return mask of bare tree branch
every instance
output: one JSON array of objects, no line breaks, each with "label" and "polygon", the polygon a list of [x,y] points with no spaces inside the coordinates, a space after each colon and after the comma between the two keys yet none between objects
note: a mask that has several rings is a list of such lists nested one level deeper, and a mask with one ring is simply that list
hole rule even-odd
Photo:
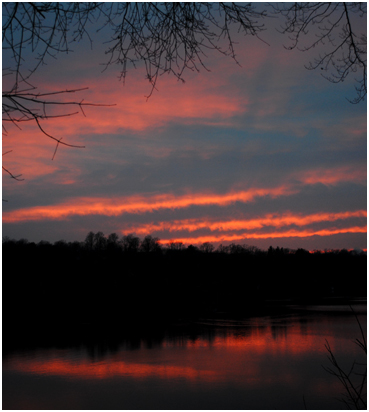
[{"label": "bare tree branch", "polygon": [[[365,100],[367,92],[366,75],[366,46],[367,42],[366,33],[366,3],[280,3],[274,6],[275,12],[284,16],[285,22],[280,32],[288,34],[291,44],[286,48],[291,49],[297,48],[303,52],[320,46],[324,47],[324,51],[315,58],[306,68],[312,70],[321,68],[323,77],[333,83],[343,82],[350,73],[358,73],[356,91],[356,98],[348,100],[352,103],[358,103]],[[363,19],[362,32],[360,32],[360,25],[353,26],[352,19]],[[315,36],[311,36],[309,32],[314,29]],[[305,38],[307,45],[301,46]]]},{"label": "bare tree branch", "polygon": [[[17,175],[13,175],[10,171],[3,166],[2,165],[2,169],[10,175],[10,177],[14,179],[15,180],[19,181],[23,181],[25,179],[20,179],[21,174]],[[8,151],[4,153],[3,152],[3,156],[13,151],[11,150]],[[5,200],[3,199],[3,201],[7,201]]]},{"label": "bare tree branch", "polygon": [[[366,395],[367,365],[359,363],[354,360],[350,368],[347,372],[342,368],[337,359],[327,340],[326,339],[325,347],[328,353],[328,359],[332,366],[332,367],[323,367],[327,372],[339,379],[344,389],[343,397],[339,399],[349,409],[367,409]],[[359,326],[362,340],[358,339],[354,341],[364,352],[366,356],[367,350],[365,335],[357,315],[351,306],[350,307],[353,313]]]},{"label": "bare tree branch", "polygon": [[[50,96],[79,92],[86,89],[65,90],[48,93],[36,93],[35,88],[30,82],[32,75],[51,58],[55,58],[62,53],[69,53],[74,42],[87,38],[92,46],[92,39],[89,32],[99,24],[98,31],[107,29],[111,31],[110,38],[107,44],[105,69],[112,64],[121,66],[120,78],[125,81],[128,65],[135,67],[140,62],[144,64],[148,81],[152,85],[148,98],[153,93],[159,76],[169,72],[184,82],[183,73],[186,69],[198,71],[201,66],[207,70],[203,61],[206,50],[213,49],[236,60],[231,33],[231,26],[237,26],[240,32],[256,36],[264,27],[257,21],[266,15],[265,11],[257,11],[253,4],[221,3],[181,3],[79,2],[63,3],[3,2],[3,53],[7,61],[7,68],[2,74],[14,77],[9,90],[3,92],[3,123],[10,122],[18,127],[21,122],[34,121],[43,134],[57,142],[53,158],[60,144],[71,147],[84,147],[67,143],[45,131],[41,124],[41,120],[73,115],[78,112],[52,115],[45,108],[52,106],[78,106],[85,117],[84,106],[112,106],[74,101],[49,100]],[[228,41],[228,49],[222,49],[218,43],[225,37]]]},{"label": "bare tree branch", "polygon": [[[73,115],[78,112],[52,114],[46,109],[52,106],[78,106],[83,115],[85,106],[112,106],[76,101],[50,100],[51,96],[80,92],[86,89],[69,89],[47,93],[35,93],[36,88],[30,83],[33,74],[51,59],[55,59],[61,54],[71,52],[73,44],[87,38],[92,47],[92,32],[102,33],[108,30],[105,53],[108,59],[103,65],[104,69],[117,64],[120,69],[119,77],[124,83],[129,67],[144,66],[151,89],[147,97],[151,96],[156,88],[159,77],[169,73],[184,82],[184,71],[209,70],[205,63],[208,51],[213,50],[231,58],[238,64],[234,38],[235,33],[258,37],[265,28],[262,22],[265,17],[271,17],[271,9],[286,20],[281,32],[288,34],[291,41],[290,49],[310,50],[315,47],[324,47],[324,52],[306,67],[312,69],[320,68],[324,77],[335,83],[344,81],[350,73],[358,74],[356,90],[358,96],[350,102],[358,103],[364,100],[366,95],[366,33],[361,33],[357,20],[366,17],[366,3],[275,3],[263,6],[259,3],[211,2],[141,2],[136,3],[128,2],[2,2],[3,30],[2,34],[3,60],[7,62],[3,74],[10,86],[3,93],[3,129],[6,133],[4,123],[9,122],[18,127],[21,122],[34,121],[43,134],[56,141],[56,151],[60,144],[71,147],[78,147],[48,133],[41,125],[42,120]],[[307,46],[301,47],[302,38],[309,40]],[[313,28],[316,36],[307,35]]]}]

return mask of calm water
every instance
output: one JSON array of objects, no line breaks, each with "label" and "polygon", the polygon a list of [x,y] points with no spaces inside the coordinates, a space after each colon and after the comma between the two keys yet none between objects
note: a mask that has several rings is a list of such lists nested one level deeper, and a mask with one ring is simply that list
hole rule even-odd
[{"label": "calm water", "polygon": [[[291,313],[272,317],[260,317],[240,320],[224,319],[203,320],[196,325],[189,327],[182,326],[159,334],[153,338],[136,336],[130,337],[125,336],[115,340],[100,340],[98,344],[88,340],[75,344],[53,345],[7,352],[3,360],[3,409],[305,409],[336,409],[345,408],[337,399],[341,396],[342,388],[338,380],[323,369],[322,365],[330,366],[324,344],[326,338],[341,365],[348,368],[354,359],[367,362],[359,347],[352,342],[360,333],[357,323],[349,308],[344,306],[328,307],[311,306],[302,311],[297,307],[291,309]],[[366,305],[356,305],[355,309],[366,332]]]}]

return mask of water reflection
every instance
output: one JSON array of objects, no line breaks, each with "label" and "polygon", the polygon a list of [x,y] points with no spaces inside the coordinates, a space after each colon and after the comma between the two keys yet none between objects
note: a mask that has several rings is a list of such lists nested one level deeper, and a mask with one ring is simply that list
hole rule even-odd
[{"label": "water reflection", "polygon": [[102,379],[113,378],[117,376],[129,376],[138,379],[153,376],[163,378],[161,379],[182,378],[191,380],[199,378],[206,381],[217,379],[216,372],[212,370],[197,370],[191,367],[142,363],[134,363],[121,360],[119,355],[110,357],[101,361],[92,362],[87,359],[79,359],[74,361],[65,357],[68,353],[61,354],[44,354],[42,359],[23,358],[21,357],[14,359],[7,365],[7,370],[33,374],[57,376],[72,379]]},{"label": "water reflection", "polygon": [[[352,358],[360,359],[360,349],[352,343],[358,328],[352,316],[328,314],[316,316],[317,311],[307,312],[303,314],[247,319],[203,319],[193,325],[179,325],[171,329],[154,331],[148,335],[137,330],[129,333],[121,330],[112,337],[106,332],[103,339],[95,330],[93,336],[98,335],[100,340],[89,339],[83,334],[61,344],[29,347],[6,353],[3,362],[3,397],[4,407],[19,406],[9,391],[10,381],[18,386],[18,392],[25,394],[21,383],[36,385],[44,379],[58,379],[60,390],[70,390],[63,385],[77,385],[82,394],[94,385],[109,392],[115,403],[110,405],[109,409],[199,409],[197,401],[207,409],[304,409],[303,395],[308,396],[308,407],[323,409],[338,407],[333,401],[341,389],[338,381],[325,373],[321,366],[326,360],[325,338],[329,340],[332,350],[348,365]],[[63,408],[82,409],[92,406],[79,399],[77,403],[66,404]],[[183,400],[179,406],[166,401],[169,393]],[[100,399],[96,399],[99,409],[107,409],[106,399],[103,391]],[[131,399],[127,392],[134,383],[137,397]],[[147,388],[148,382],[161,395],[160,399]],[[47,404],[49,409],[59,408],[49,400]],[[38,409],[39,404],[33,399],[31,409]],[[60,402],[61,393],[54,389]],[[151,399],[146,404],[140,397]],[[44,397],[40,386],[38,396]],[[220,393],[224,394],[222,400],[217,399]],[[113,390],[118,384],[120,390]],[[363,326],[366,322],[362,315]]]}]

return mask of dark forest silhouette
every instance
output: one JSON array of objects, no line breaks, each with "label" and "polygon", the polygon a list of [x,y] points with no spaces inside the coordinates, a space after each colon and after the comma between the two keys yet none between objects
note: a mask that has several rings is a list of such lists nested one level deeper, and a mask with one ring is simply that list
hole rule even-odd
[{"label": "dark forest silhouette", "polygon": [[251,246],[232,244],[215,249],[213,245],[205,243],[199,247],[173,243],[163,247],[158,239],[149,235],[142,239],[130,234],[120,238],[114,233],[107,237],[101,232],[89,232],[84,242],[72,242],[58,241],[53,244],[43,241],[38,244],[24,240],[3,239],[3,325],[40,324],[47,322],[72,324],[121,322],[129,323],[157,324],[212,315],[224,312],[242,316],[269,312],[283,305],[283,300],[299,303],[318,303],[326,298],[347,299],[366,296],[366,252],[339,250],[311,253],[303,249],[294,250],[270,247],[267,252]]}]

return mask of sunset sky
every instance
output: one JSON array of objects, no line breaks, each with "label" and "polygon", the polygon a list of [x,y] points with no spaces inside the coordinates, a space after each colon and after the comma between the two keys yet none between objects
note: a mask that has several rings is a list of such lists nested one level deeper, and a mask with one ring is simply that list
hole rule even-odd
[{"label": "sunset sky", "polygon": [[60,146],[53,161],[55,143],[30,123],[22,125],[22,131],[9,126],[7,135],[3,135],[3,153],[13,150],[3,157],[3,165],[15,174],[22,174],[23,181],[15,181],[3,172],[3,236],[31,241],[84,240],[89,231],[102,231],[106,236],[115,231],[119,236],[132,233],[142,238],[148,234],[159,237],[164,244],[171,240],[193,245],[208,241],[216,245],[234,243],[251,245],[266,249],[270,246],[313,249],[352,248],[366,249],[367,180],[367,121],[366,102],[354,105],[346,100],[355,97],[354,76],[339,84],[332,84],[322,77],[320,70],[310,71],[304,68],[318,51],[304,52],[284,49],[289,40],[276,31],[279,21],[271,19],[261,37],[267,44],[251,36],[237,38],[236,52],[240,65],[220,54],[209,52],[205,63],[211,71],[184,72],[185,84],[168,75],[159,78],[157,88],[148,100],[150,89],[143,66],[129,70],[125,85],[118,80],[119,67],[113,66],[102,72],[101,64],[107,60],[104,54],[104,34],[94,34],[93,51],[87,41],[72,45],[73,52],[47,61],[48,65],[39,68],[31,80],[40,92],[88,87],[67,100],[116,105],[112,107],[88,107],[75,116],[44,121],[43,126],[47,132],[72,144],[86,146],[81,149]]}]

